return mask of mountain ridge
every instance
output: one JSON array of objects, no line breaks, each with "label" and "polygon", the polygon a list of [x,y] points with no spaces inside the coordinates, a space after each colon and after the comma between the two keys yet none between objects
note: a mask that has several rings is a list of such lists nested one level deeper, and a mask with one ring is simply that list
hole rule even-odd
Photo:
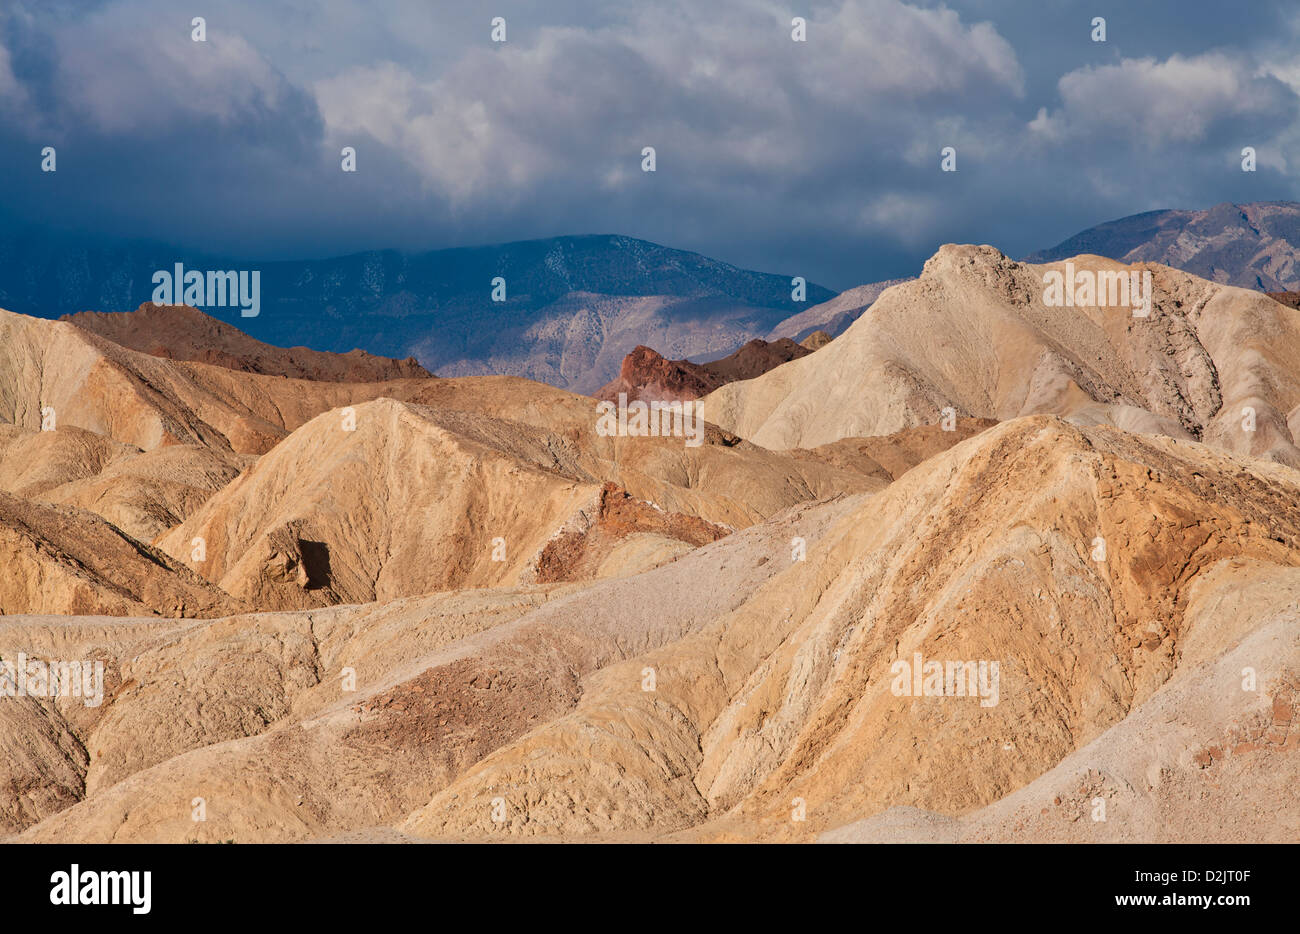
[{"label": "mountain ridge", "polygon": [[1300,203],[1284,201],[1261,201],[1242,204],[1224,202],[1203,210],[1165,209],[1131,215],[1087,228],[1053,247],[1030,254],[1024,261],[1032,264],[1057,261],[1081,254],[1094,254],[1127,263],[1156,262],[1190,272],[1215,283],[1272,292],[1300,289]]},{"label": "mountain ridge", "polygon": [[45,318],[86,311],[115,312],[134,310],[154,296],[153,273],[172,270],[178,261],[187,270],[242,270],[259,272],[260,314],[241,318],[239,308],[200,308],[211,316],[233,324],[253,338],[278,347],[302,346],[341,354],[357,349],[399,360],[413,355],[428,370],[450,376],[498,373],[523,376],[580,392],[592,392],[616,376],[621,357],[647,340],[677,358],[727,354],[751,338],[762,337],[788,317],[837,294],[814,283],[805,283],[805,301],[794,300],[792,276],[751,271],[695,253],[619,235],[578,235],[418,252],[377,250],[315,260],[244,261],[145,243],[91,243],[23,232],[0,237],[0,307]]}]

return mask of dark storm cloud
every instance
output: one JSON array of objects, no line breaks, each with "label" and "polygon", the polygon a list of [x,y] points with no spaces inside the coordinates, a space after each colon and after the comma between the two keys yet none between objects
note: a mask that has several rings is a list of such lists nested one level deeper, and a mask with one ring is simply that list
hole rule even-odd
[{"label": "dark storm cloud", "polygon": [[[18,4],[0,15],[0,194],[4,222],[173,241],[184,246],[261,257],[321,255],[374,247],[426,248],[586,232],[622,232],[765,270],[800,274],[836,287],[914,272],[941,241],[987,241],[1016,256],[1054,243],[1084,226],[1146,209],[1298,197],[1293,167],[1300,68],[1294,64],[1300,19],[1283,4],[1258,3],[1225,15],[1220,4],[1011,3],[907,4],[895,0],[662,2],[481,4],[205,2],[208,42],[190,41],[190,12],[162,0],[112,0],[96,4]],[[1259,151],[1259,172],[1241,173],[1239,151],[1249,144]],[[57,146],[59,172],[39,174],[39,150]],[[507,17],[508,42],[489,42],[490,15]],[[958,172],[939,172],[940,149],[951,144],[958,151]],[[359,172],[339,171],[339,149],[357,147]],[[808,17],[808,42],[791,42],[790,19]],[[1107,43],[1090,41],[1091,19],[1107,16]],[[640,171],[643,146],[657,148],[658,172]]]}]

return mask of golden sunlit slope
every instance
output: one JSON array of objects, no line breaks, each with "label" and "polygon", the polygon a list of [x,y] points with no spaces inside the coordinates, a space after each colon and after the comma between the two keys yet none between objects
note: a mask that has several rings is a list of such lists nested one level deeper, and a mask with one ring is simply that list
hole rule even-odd
[{"label": "golden sunlit slope", "polygon": [[[1079,424],[1111,424],[1133,431],[1200,439],[1219,447],[1300,466],[1294,433],[1300,424],[1300,313],[1258,292],[1218,285],[1167,267],[1144,263],[1130,267],[1093,255],[1041,266],[1015,262],[989,246],[945,245],[926,263],[921,278],[887,289],[847,331],[818,353],[783,365],[755,379],[723,386],[704,399],[704,416],[725,429],[771,449],[818,446],[847,437],[888,434],[910,426],[940,423],[947,408],[955,415],[1005,419],[1036,413],[1060,414]],[[1140,289],[1145,273],[1151,274],[1150,315],[1135,318],[1133,297],[1128,306],[1114,306],[1107,278],[1136,274]],[[1047,304],[1052,273],[1099,285],[1088,307]]]},{"label": "golden sunlit slope", "polygon": [[[904,805],[951,818],[980,812],[1064,766],[1069,776],[1100,738],[1132,719],[1157,763],[1187,753],[1231,769],[1241,797],[1271,800],[1275,757],[1290,748],[1286,687],[1296,676],[1295,628],[1279,628],[1278,601],[1300,585],[1300,475],[1282,466],[1192,443],[1035,416],[1003,423],[934,455],[879,492],[803,504],[644,573],[591,583],[435,595],[376,605],[192,623],[145,658],[138,648],[115,648],[120,692],[77,733],[95,732],[86,799],[29,827],[21,840],[301,839],[385,826],[413,836],[447,839],[575,837],[809,840]],[[1268,835],[1264,810],[1236,807],[1188,822],[1190,836]],[[233,701],[208,732],[164,730],[159,713],[214,694]],[[1185,814],[1204,785],[1171,778],[1158,801]],[[1264,756],[1244,749],[1266,697],[1276,720]],[[50,641],[76,621],[20,620],[26,642]],[[1133,840],[1159,837],[1150,818],[1116,807]],[[1259,672],[1259,695],[1225,700],[1247,665]],[[950,663],[975,662],[974,694],[957,691]],[[209,800],[208,822],[196,826],[186,803],[196,794]],[[1188,714],[1178,721],[1158,714],[1170,695]],[[79,767],[51,747],[49,769]],[[1117,759],[1107,774],[1132,780],[1132,769]],[[354,693],[341,686],[344,667],[357,673]],[[921,655],[920,679],[899,676]],[[1247,738],[1233,745],[1225,736],[1239,725]],[[420,415],[391,406],[388,418]]]}]

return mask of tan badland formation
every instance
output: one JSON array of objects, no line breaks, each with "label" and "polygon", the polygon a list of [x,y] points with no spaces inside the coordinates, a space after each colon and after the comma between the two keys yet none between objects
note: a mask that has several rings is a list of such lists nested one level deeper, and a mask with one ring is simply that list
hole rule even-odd
[{"label": "tan badland formation", "polygon": [[0,492],[0,588],[0,614],[78,614],[194,616],[223,616],[242,605],[167,555],[134,539],[93,513],[75,508],[41,504]]},{"label": "tan badland formation", "polygon": [[768,448],[813,447],[847,437],[884,435],[914,425],[939,423],[949,406],[960,416],[1006,419],[1037,413],[1059,414],[1079,424],[1109,423],[1130,431],[1163,433],[1300,466],[1294,431],[1300,430],[1300,313],[1258,292],[1223,286],[1154,263],[1127,267],[1101,257],[1081,256],[1069,261],[1077,273],[1151,272],[1153,304],[1148,317],[1134,317],[1132,307],[1045,306],[1045,274],[1065,271],[1065,262],[1035,265],[1014,262],[992,247],[947,245],[926,262],[921,278],[887,289],[847,331],[815,355],[783,365],[754,380],[723,386],[702,400],[705,417],[725,429]]},{"label": "tan badland formation", "polygon": [[[1042,308],[1042,273],[983,247],[944,247],[917,281],[886,291],[850,330],[813,354],[716,393],[767,448],[721,416],[697,448],[678,438],[600,437],[593,400],[509,376],[326,384],[141,355],[63,324],[0,314],[17,351],[1,368],[0,531],[16,614],[0,617],[0,655],[102,661],[105,699],[0,697],[0,831],[19,841],[359,840],[970,841],[1294,840],[1300,837],[1300,722],[1300,473],[1291,467],[1295,312],[1268,299],[1151,265],[1156,303],[1146,320],[1117,309]],[[40,433],[40,408],[58,395],[59,428]],[[1244,407],[1256,408],[1257,432],[1240,431]],[[1084,256],[1079,270],[1128,268]]]},{"label": "tan badland formation", "polygon": [[[37,398],[58,399],[54,431],[0,425],[0,487],[34,502],[72,506],[94,513],[143,545],[155,541],[175,560],[162,566],[145,603],[104,598],[88,603],[80,573],[69,577],[61,567],[73,552],[38,548],[31,560],[56,564],[55,580],[75,581],[75,592],[61,593],[53,583],[27,601],[19,599],[35,570],[1,608],[11,613],[32,611],[212,615],[213,605],[192,598],[193,581],[177,580],[174,594],[161,585],[172,569],[190,567],[227,591],[214,597],[221,612],[240,605],[267,610],[389,599],[437,590],[551,579],[631,573],[674,558],[686,549],[808,499],[881,487],[890,475],[871,460],[800,451],[796,457],[770,452],[712,430],[698,450],[675,438],[601,438],[592,431],[595,415],[592,400],[515,378],[418,379],[371,384],[320,383],[260,376],[258,405],[282,418],[264,440],[283,437],[262,459],[232,451],[226,437],[196,415],[214,408],[208,389],[237,387],[222,368],[157,360],[72,331],[66,323],[3,315],[16,333],[16,350],[50,356],[50,365],[24,371],[12,365],[15,381],[62,383],[77,350],[89,353],[89,370],[122,381],[122,393],[93,395],[91,378],[74,385],[69,402],[45,388]],[[174,432],[148,450],[73,425],[105,413],[125,439],[145,440],[129,429],[143,419],[201,426],[182,445]],[[664,514],[635,509],[636,522],[600,522],[602,486],[610,483]],[[94,565],[98,586],[140,596],[131,562],[100,561]],[[411,403],[388,399],[331,409],[290,434],[285,430],[314,409],[384,391],[408,397]],[[184,407],[146,391],[167,384],[187,389],[205,405]],[[76,520],[98,529],[93,515]]]},{"label": "tan badland formation", "polygon": [[[1295,806],[1277,795],[1298,777],[1292,712],[1300,643],[1293,606],[1300,589],[1300,475],[1286,467],[1189,443],[1035,416],[995,426],[923,462],[882,491],[802,505],[638,575],[593,583],[466,591],[354,607],[142,626],[124,621],[21,618],[0,626],[0,655],[31,645],[62,657],[106,657],[111,700],[96,710],[67,703],[55,730],[33,714],[10,728],[49,737],[13,769],[62,777],[64,791],[5,802],[21,840],[292,840],[352,833],[455,839],[809,839],[883,833],[858,823],[886,812],[888,836],[923,837],[963,815],[976,815],[968,835],[1001,839],[1295,839]],[[925,659],[998,661],[996,704],[971,696],[899,696],[892,665],[920,653]],[[1221,773],[1231,775],[1233,807],[1200,806]],[[915,831],[899,831],[898,807],[933,812]],[[1110,802],[1107,822],[1075,818],[1098,796]],[[191,799],[206,799],[206,822],[192,820]],[[80,758],[63,731],[82,738],[88,756]],[[345,691],[344,668],[355,671],[356,692]]]},{"label": "tan badland formation", "polygon": [[[624,551],[611,567],[635,571],[681,553],[674,543],[697,545],[805,500],[880,487],[880,479],[815,457],[793,458],[720,438],[692,449],[681,438],[603,439],[594,433],[595,404],[555,389],[552,430],[505,418],[384,399],[321,415],[279,444],[158,543],[175,558],[183,561],[196,537],[206,541],[206,560],[195,567],[236,598],[265,610],[389,600],[439,590],[508,585],[555,578],[554,539],[586,536],[601,513],[606,482],[680,520],[662,523],[644,509],[621,532],[654,534],[635,551]],[[514,393],[528,392],[533,384],[513,379],[499,387]],[[651,564],[627,564],[635,552]]]},{"label": "tan badland formation", "polygon": [[0,424],[0,489],[34,501],[75,506],[95,513],[133,537],[148,543],[181,522],[255,461],[255,457],[193,445],[172,445],[144,451],[83,429],[65,427],[50,431],[34,432]]},{"label": "tan badland formation", "polygon": [[802,346],[809,350],[814,351],[829,344],[833,338],[825,330],[818,330],[813,332],[798,343]]},{"label": "tan badland formation", "polygon": [[68,322],[39,319],[0,310],[0,345],[6,349],[0,360],[0,422],[37,432],[52,419],[55,427],[79,427],[146,451],[169,445],[191,445],[240,454],[260,454],[321,412],[393,394],[393,387],[427,380],[351,383],[306,380],[232,370],[223,366],[166,359],[124,348]]}]

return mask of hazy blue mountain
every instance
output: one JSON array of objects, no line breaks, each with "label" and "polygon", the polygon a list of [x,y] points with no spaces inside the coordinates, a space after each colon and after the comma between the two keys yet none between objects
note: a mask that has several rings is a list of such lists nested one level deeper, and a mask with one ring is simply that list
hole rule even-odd
[{"label": "hazy blue mountain", "polygon": [[1267,291],[1282,291],[1300,289],[1300,205],[1296,202],[1258,202],[1240,205],[1225,202],[1207,210],[1162,210],[1133,215],[1086,229],[1056,246],[1025,257],[1028,262],[1045,262],[1059,260],[1083,253],[1091,253],[1126,262],[1153,261],[1181,269],[1219,283]]},{"label": "hazy blue mountain", "polygon": [[[622,236],[590,235],[416,253],[377,251],[320,260],[254,263],[170,249],[162,244],[85,241],[27,231],[0,237],[0,308],[50,318],[83,310],[128,311],[153,298],[153,274],[182,262],[186,270],[259,270],[261,305],[258,317],[241,317],[237,307],[203,307],[204,311],[270,344],[343,352],[358,348],[393,358],[411,355],[438,374],[506,373],[523,376],[590,393],[615,376],[623,356],[638,344],[648,344],[676,359],[724,355],[754,337],[762,336],[791,315],[834,296],[834,292],[809,282],[805,302],[792,301],[791,277],[745,270],[696,254]],[[505,279],[506,301],[491,301],[493,278]]]}]

